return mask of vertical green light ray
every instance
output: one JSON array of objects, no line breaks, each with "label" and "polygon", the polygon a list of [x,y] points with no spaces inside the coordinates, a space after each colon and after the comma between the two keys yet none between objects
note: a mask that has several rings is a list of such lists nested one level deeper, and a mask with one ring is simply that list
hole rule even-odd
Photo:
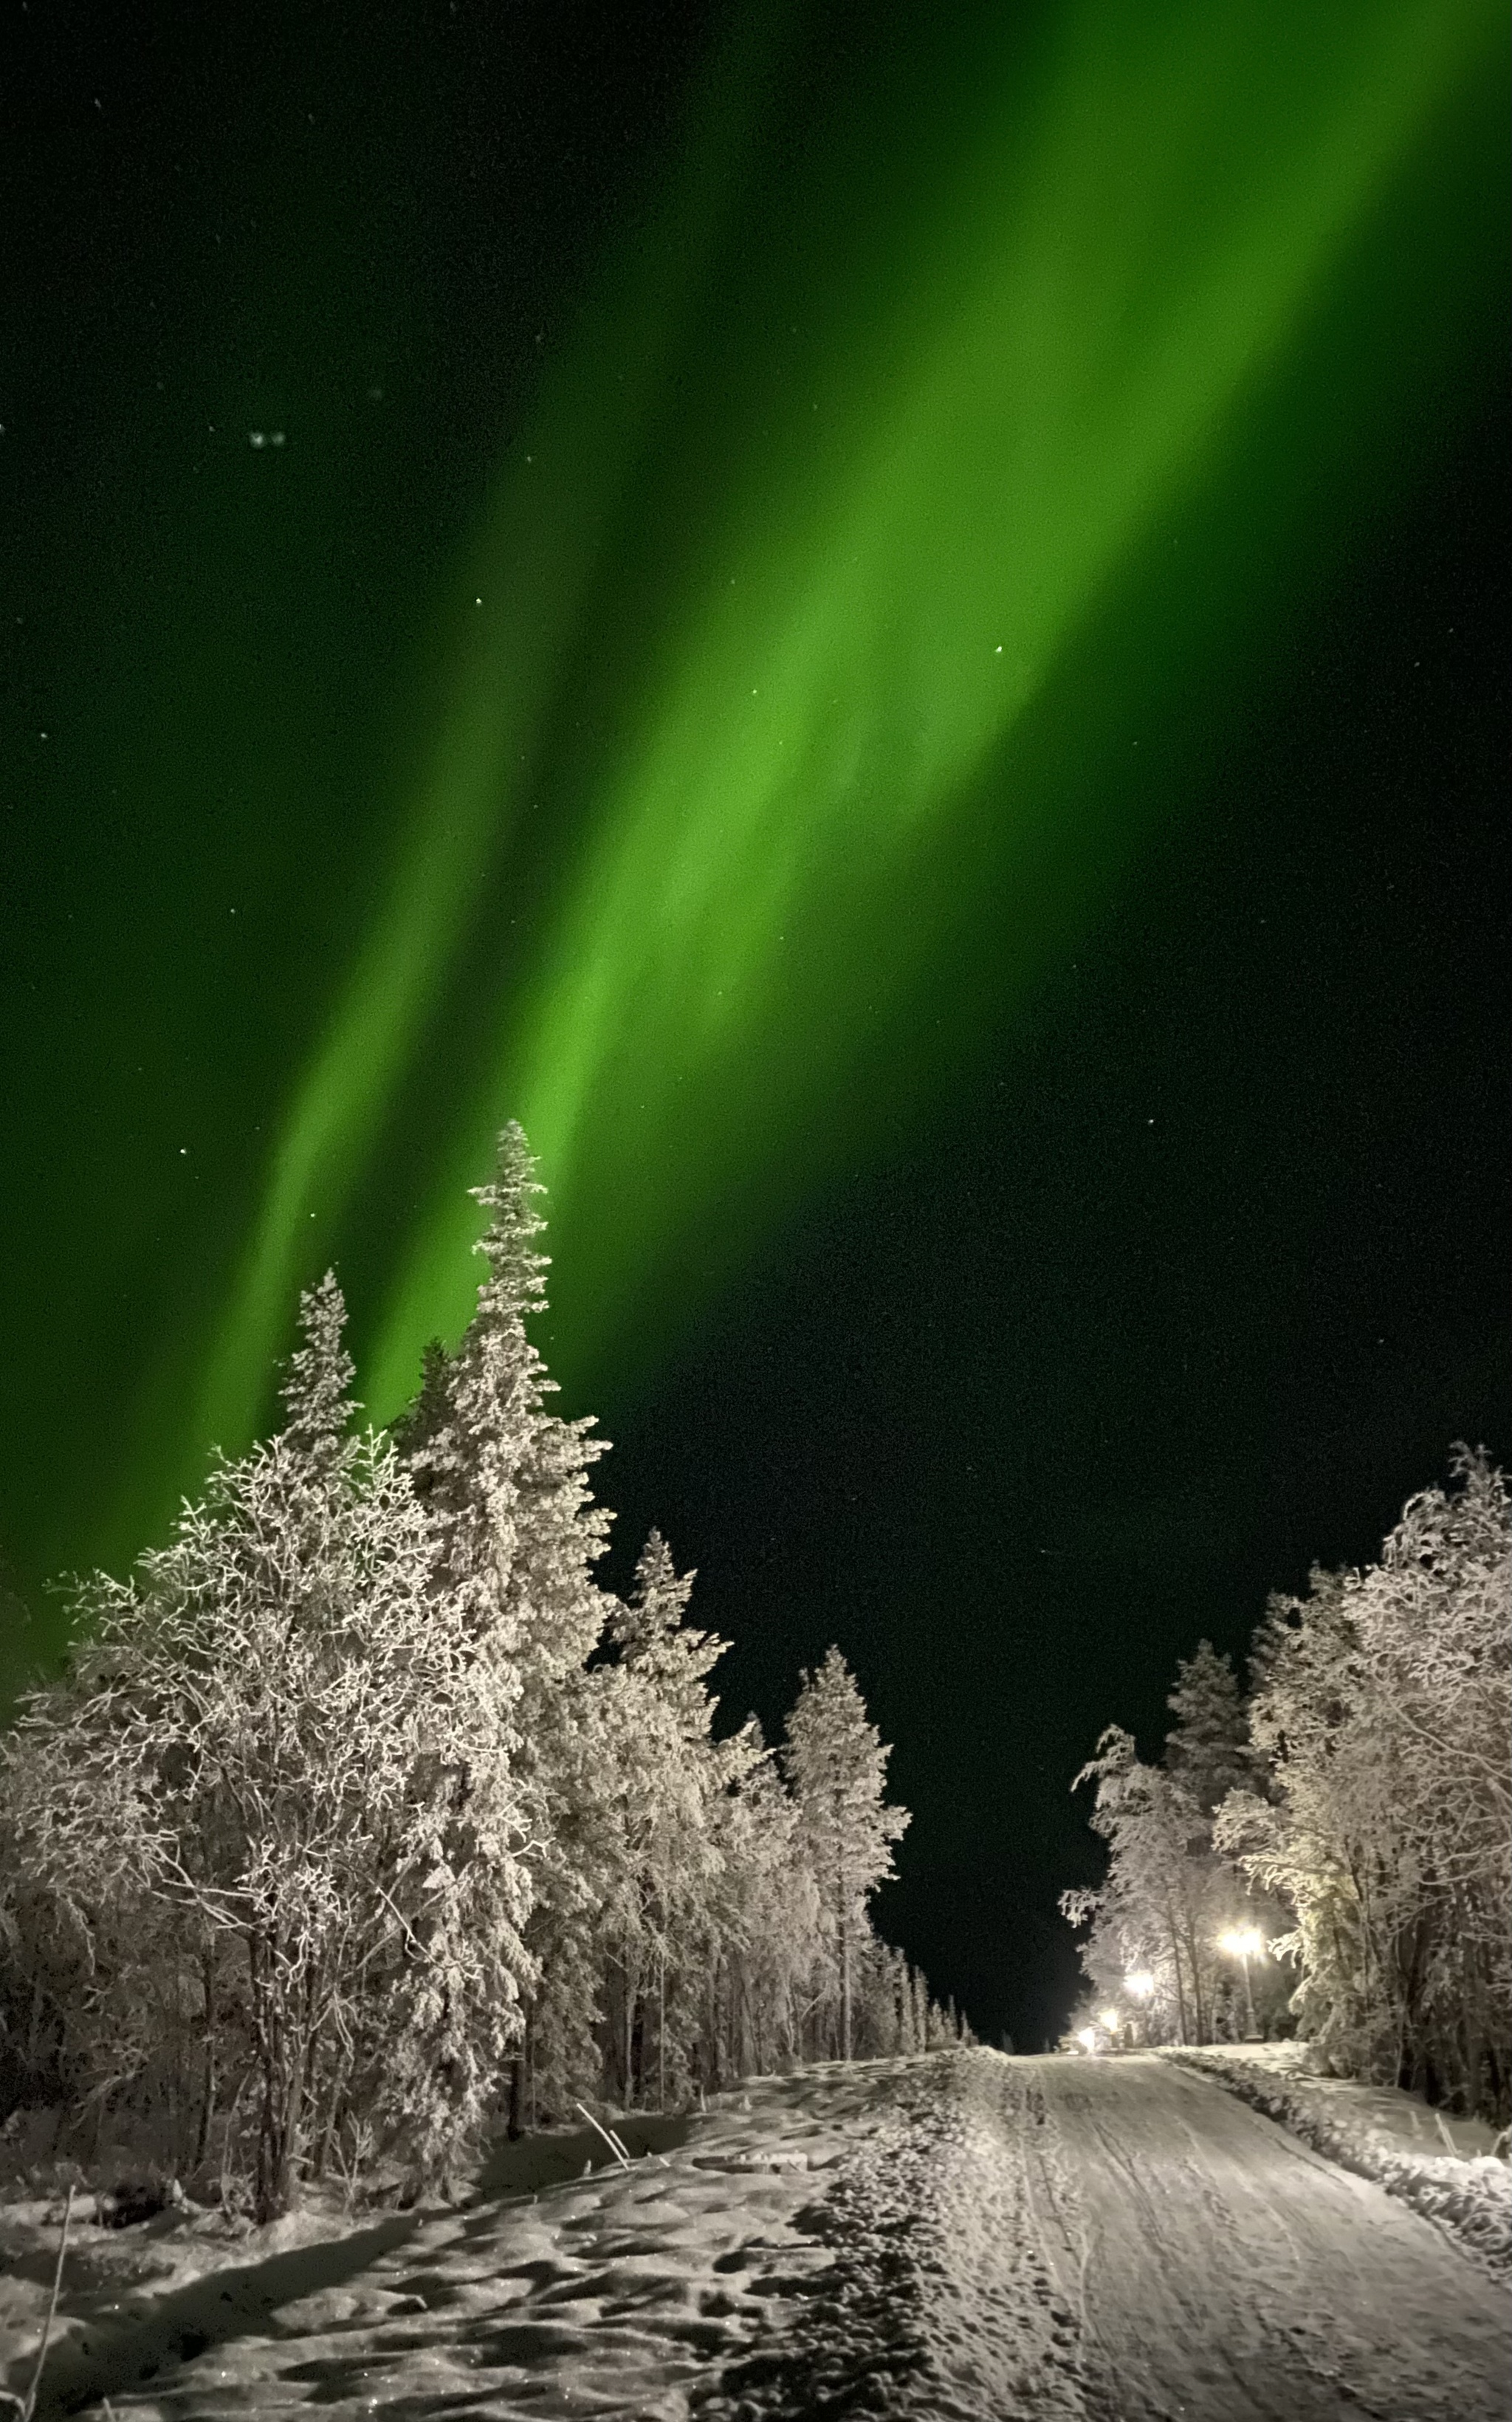
[{"label": "vertical green light ray", "polygon": [[[471,1298],[469,1183],[501,1118],[518,1114],[541,1155],[597,1358],[624,1324],[628,1305],[689,1229],[785,1155],[823,1162],[825,1119],[844,1131],[843,1094],[877,1009],[917,963],[913,888],[926,860],[950,863],[964,801],[1158,524],[1218,463],[1234,416],[1291,344],[1385,186],[1447,100],[1489,56],[1496,25],[1481,0],[1312,11],[1090,3],[1065,12],[1063,39],[900,246],[894,289],[870,336],[821,368],[756,471],[738,462],[618,750],[599,766],[583,851],[523,987],[512,988],[483,1087],[391,1296],[368,1384],[380,1412],[404,1400],[426,1336],[455,1331]],[[1031,827],[1054,801],[1009,797],[1000,814]]]},{"label": "vertical green light ray", "polygon": [[270,1361],[309,1264],[308,1225],[318,1217],[329,1226],[357,1187],[384,1119],[415,1055],[490,870],[507,844],[520,801],[538,774],[542,735],[555,705],[561,663],[585,609],[681,330],[738,184],[749,140],[757,61],[776,37],[782,11],[774,9],[716,62],[694,108],[695,136],[663,205],[591,307],[503,473],[471,574],[458,583],[478,597],[429,763],[402,823],[395,866],[383,904],[300,1081],[277,1136],[261,1200],[201,1385],[188,1456],[248,1435],[266,1389]]}]

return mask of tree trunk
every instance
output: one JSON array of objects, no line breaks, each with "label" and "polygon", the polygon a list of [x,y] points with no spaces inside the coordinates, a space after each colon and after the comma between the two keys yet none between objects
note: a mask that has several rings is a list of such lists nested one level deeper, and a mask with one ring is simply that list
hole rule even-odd
[{"label": "tree trunk", "polygon": [[1210,2032],[1205,1998],[1203,1990],[1200,1950],[1193,1927],[1189,1920],[1185,1930],[1187,1954],[1191,1978],[1191,1991],[1195,2041],[1199,2045],[1208,2042]]},{"label": "tree trunk", "polygon": [[256,2187],[256,2216],[260,2225],[288,2212],[293,2201],[307,2068],[307,2046],[301,2046],[291,2055],[288,2052],[264,2071],[264,2094],[259,2138]]},{"label": "tree trunk", "polygon": [[214,2044],[212,2039],[205,2046],[201,2104],[191,2166],[192,2170],[197,2172],[207,2159],[214,2109],[217,2083],[217,2072]]},{"label": "tree trunk", "polygon": [[1170,1942],[1177,2004],[1178,2035],[1181,2045],[1186,2046],[1190,2040],[1183,1979],[1179,1935],[1168,1911],[1167,1924]]},{"label": "tree trunk", "polygon": [[507,2122],[507,2136],[510,2141],[518,2141],[526,2132],[526,2103],[528,2077],[532,2007],[528,2005],[522,2009],[522,2028],[518,2046],[511,2060]]},{"label": "tree trunk", "polygon": [[841,2057],[848,2063],[852,2052],[852,2005],[850,1919],[843,1854],[843,1850],[837,1857],[837,1927],[841,1958],[841,2008],[840,2012]]},{"label": "tree trunk", "polygon": [[[256,2033],[263,2086],[255,2175],[255,2216],[260,2225],[283,2215],[291,2204],[310,2058],[314,2047],[306,2011],[291,2006],[292,1997],[279,1990],[277,1945],[254,1937],[249,1941]],[[307,2005],[309,1988],[297,1999]]]},{"label": "tree trunk", "polygon": [[658,2107],[664,2113],[666,2108],[666,1955],[664,1942],[659,1948],[658,1974]]},{"label": "tree trunk", "polygon": [[201,2107],[191,2168],[197,2172],[207,2158],[213,2114],[217,2081],[215,2043],[214,1980],[215,1969],[213,1944],[205,1949],[202,1961],[205,2038]]},{"label": "tree trunk", "polygon": [[326,2115],[313,2165],[313,2175],[318,2181],[323,2179],[332,2151],[337,2142],[347,2109],[347,2084],[351,2068],[350,2054],[343,2054],[328,2101]]},{"label": "tree trunk", "polygon": [[852,1969],[850,1930],[848,1924],[843,1921],[842,1941],[842,2058],[847,2062],[852,2059],[853,2037]]}]

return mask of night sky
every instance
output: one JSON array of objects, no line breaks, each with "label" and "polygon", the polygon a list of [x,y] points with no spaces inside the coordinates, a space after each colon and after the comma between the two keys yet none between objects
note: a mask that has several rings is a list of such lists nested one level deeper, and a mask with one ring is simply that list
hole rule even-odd
[{"label": "night sky", "polygon": [[458,1333],[476,1281],[469,1201],[504,1118],[523,1120],[552,1190],[553,1308],[541,1335],[567,1410],[602,1416],[619,1584],[653,1520],[700,1572],[699,1612],[732,1638],[724,1706],[771,1727],[832,1639],[853,1662],[915,1818],[879,1918],[986,2034],[1032,2046],[1061,2024],[1075,1972],[1055,1895],[1096,1867],[1068,1782],[1110,1720],[1158,1748],[1173,1661],[1202,1636],[1240,1653],[1271,1589],[1369,1554],[1457,1437],[1512,1454],[1506,1061],[1509,948],[1505,28],[1484,0],[1063,0],[1037,8],[387,5],[80,8],[3,0],[0,55],[0,676],[6,1299],[0,1532],[9,1602],[0,1691],[62,1639],[44,1578],[97,1560],[123,1569],[205,1468],[265,1424],[299,1287],[336,1262],[371,1413],[400,1409],[427,1335]]}]

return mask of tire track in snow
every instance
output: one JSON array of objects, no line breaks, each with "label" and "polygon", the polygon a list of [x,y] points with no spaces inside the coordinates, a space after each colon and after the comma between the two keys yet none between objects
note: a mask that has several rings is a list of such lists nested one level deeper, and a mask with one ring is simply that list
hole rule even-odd
[{"label": "tire track in snow", "polygon": [[1135,2056],[1110,2062],[1049,2056],[1032,2064],[1081,2198],[1090,2415],[1099,2422],[1489,2422],[1505,2411],[1508,2335],[1505,2298],[1429,2225],[1232,2100],[1215,2107],[1221,2087],[1158,2059]]},{"label": "tire track in snow", "polygon": [[688,2122],[624,2122],[645,2135],[647,2159],[579,2172],[563,2138],[536,2146],[555,2182],[480,2177],[474,2200],[262,2260],[92,2313],[68,2298],[39,2416],[80,2411],[107,2392],[121,2422],[244,2422],[317,2409],[331,2422],[437,2422],[468,2414],[528,2422],[819,2422],[841,2414],[945,2422],[1476,2422],[1506,2410],[1506,2298],[1425,2219],[1309,2149],[1208,2081],[1158,2060],[1009,2059],[978,2050],[749,2080]]}]

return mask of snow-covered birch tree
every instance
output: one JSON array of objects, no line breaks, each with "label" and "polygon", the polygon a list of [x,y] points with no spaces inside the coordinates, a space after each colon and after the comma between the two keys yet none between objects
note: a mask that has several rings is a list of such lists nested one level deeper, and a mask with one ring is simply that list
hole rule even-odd
[{"label": "snow-covered birch tree", "polygon": [[1254,1736],[1268,1759],[1268,1794],[1234,1793],[1219,1814],[1219,1836],[1255,1879],[1282,1895],[1295,1916],[1292,1946],[1302,1967],[1296,2001],[1300,2024],[1348,2072],[1425,2087],[1505,2120],[1512,2104],[1512,1942],[1505,1917],[1512,1893],[1512,1615],[1507,1483],[1482,1454],[1458,1447],[1452,1461],[1456,1486],[1414,1495],[1373,1567],[1315,1575],[1306,1597],[1273,1599],[1255,1645]]},{"label": "snow-covered birch tree", "polygon": [[1199,2044],[1208,2040],[1218,1958],[1216,1936],[1223,1915],[1225,1895],[1221,1878],[1207,1852],[1209,1830],[1197,1798],[1163,1768],[1141,1762],[1133,1738],[1123,1727],[1110,1726],[1099,1738],[1095,1757],[1076,1776],[1073,1788],[1090,1782],[1095,1786],[1091,1823],[1109,1844],[1108,1878],[1101,1889],[1063,1895],[1062,1908],[1073,1924],[1092,1926],[1083,1963],[1104,1997],[1115,1994],[1126,1972],[1143,1969],[1155,1979],[1157,2021],[1168,2010],[1176,2040]]},{"label": "snow-covered birch tree", "polygon": [[1147,2035],[1200,2044],[1238,2022],[1232,1968],[1220,1946],[1229,1928],[1258,1923],[1266,1936],[1278,1930],[1254,1892],[1214,1844],[1214,1812],[1231,1791],[1254,1778],[1245,1706],[1231,1662],[1204,1639],[1190,1659],[1181,1660],[1167,1704],[1175,1718],[1159,1765],[1142,1763],[1132,1736],[1117,1725],[1109,1727],[1072,1785],[1095,1785],[1092,1825],[1109,1845],[1108,1873],[1101,1888],[1063,1894],[1061,1908],[1074,1926],[1089,1928],[1081,1961],[1101,2005],[1119,2004],[1126,1974],[1149,1977],[1148,2000],[1133,2013]]}]

